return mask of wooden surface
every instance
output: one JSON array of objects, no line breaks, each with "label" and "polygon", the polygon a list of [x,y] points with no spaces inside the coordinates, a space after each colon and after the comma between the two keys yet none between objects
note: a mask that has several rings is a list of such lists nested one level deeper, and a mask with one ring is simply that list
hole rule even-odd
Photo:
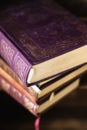
[{"label": "wooden surface", "polygon": [[[57,104],[49,110],[42,115],[40,125],[40,130],[87,130],[87,75],[85,75],[81,80],[81,82],[79,88],[67,96],[63,99]],[[34,130],[34,122],[36,118],[29,112],[5,93],[1,91],[0,94],[0,130]]]}]

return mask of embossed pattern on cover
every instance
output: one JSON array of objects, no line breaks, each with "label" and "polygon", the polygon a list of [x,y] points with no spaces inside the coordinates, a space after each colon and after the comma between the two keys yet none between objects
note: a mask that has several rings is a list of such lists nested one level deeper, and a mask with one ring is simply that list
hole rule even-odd
[{"label": "embossed pattern on cover", "polygon": [[[29,2],[22,5],[15,6],[15,5],[5,10],[1,11],[0,16],[0,21],[1,29],[10,39],[14,44],[24,55],[32,64],[37,64],[41,62],[57,56],[65,53],[86,44],[87,46],[87,28],[85,24],[81,23],[77,18],[73,16],[59,5],[57,6],[58,10],[56,9],[55,9],[49,5],[45,5],[45,3],[40,2],[36,1],[38,2],[32,1],[34,2]],[[5,27],[5,31],[4,29]]]}]

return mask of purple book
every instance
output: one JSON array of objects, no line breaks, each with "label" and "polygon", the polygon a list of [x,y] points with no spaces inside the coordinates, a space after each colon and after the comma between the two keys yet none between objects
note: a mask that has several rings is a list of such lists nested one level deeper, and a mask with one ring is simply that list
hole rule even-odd
[{"label": "purple book", "polygon": [[10,5],[6,8],[0,11],[0,54],[11,67],[18,75],[25,84],[29,84],[34,83],[63,72],[77,66],[86,62],[87,62],[87,25],[74,16],[69,12],[65,9],[59,5],[55,5],[55,3],[51,4],[39,1],[31,1],[20,4],[18,4]]}]

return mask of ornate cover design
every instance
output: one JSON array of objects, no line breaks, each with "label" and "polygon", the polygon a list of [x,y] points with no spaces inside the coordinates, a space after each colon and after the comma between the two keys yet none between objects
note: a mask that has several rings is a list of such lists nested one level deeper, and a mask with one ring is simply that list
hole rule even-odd
[{"label": "ornate cover design", "polygon": [[[82,46],[87,45],[87,26],[83,23],[77,18],[67,11],[62,7],[59,5],[56,6],[49,4],[39,1],[29,1],[29,2],[21,4],[11,5],[3,10],[0,11],[0,31],[3,32],[3,36],[1,33],[0,40],[0,49],[1,47],[0,53],[11,66],[19,75],[22,80],[26,83],[26,78],[30,69],[32,65],[35,65],[41,63],[50,59],[61,55],[65,53],[73,50]],[[3,47],[3,45],[5,42],[9,45],[6,47],[11,49],[9,50]],[[9,41],[7,43],[6,39],[7,40]],[[3,38],[6,37],[7,39]]]},{"label": "ornate cover design", "polygon": [[87,44],[87,26],[79,21],[79,20],[60,6],[58,6],[56,10],[51,6],[44,3],[33,1],[34,2],[29,2],[25,4],[16,6],[15,5],[5,10],[0,12],[0,21],[1,29],[5,34],[14,44],[24,55],[32,64],[37,64],[45,60],[47,60],[49,59],[67,52],[79,47],[85,44]]}]

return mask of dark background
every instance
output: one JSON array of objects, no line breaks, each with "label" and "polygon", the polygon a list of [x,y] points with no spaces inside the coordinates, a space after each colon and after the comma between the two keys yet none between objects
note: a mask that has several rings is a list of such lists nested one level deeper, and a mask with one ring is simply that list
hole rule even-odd
[{"label": "dark background", "polygon": [[[40,129],[43,130],[87,130],[87,74],[86,74],[82,76],[81,79],[80,85],[78,89],[74,91],[64,98],[58,103],[53,107],[42,115],[40,125]],[[6,129],[13,130],[34,130],[34,122],[36,118],[29,112],[24,108],[8,95],[5,92],[1,91],[0,94],[0,130],[8,130]],[[74,14],[77,16],[82,20],[87,21],[87,1],[85,0],[55,0],[56,4],[59,3],[69,10]],[[18,2],[17,0],[12,0],[14,1],[8,0],[6,1],[2,0],[4,1],[0,1],[0,9],[4,9],[5,8],[11,4]],[[27,0],[23,1],[26,2],[27,2]],[[47,3],[48,0],[46,0]]]}]

